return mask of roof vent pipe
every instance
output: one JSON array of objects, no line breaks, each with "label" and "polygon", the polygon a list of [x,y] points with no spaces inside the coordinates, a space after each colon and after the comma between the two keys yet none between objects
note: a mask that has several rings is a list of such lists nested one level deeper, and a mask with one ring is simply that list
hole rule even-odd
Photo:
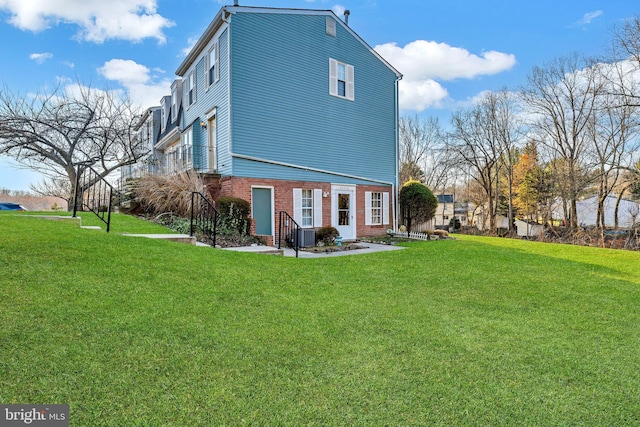
[{"label": "roof vent pipe", "polygon": [[239,0],[234,0],[234,6],[239,6],[238,1]]},{"label": "roof vent pipe", "polygon": [[344,12],[345,24],[348,25],[349,18],[350,12],[349,10],[345,10]]}]

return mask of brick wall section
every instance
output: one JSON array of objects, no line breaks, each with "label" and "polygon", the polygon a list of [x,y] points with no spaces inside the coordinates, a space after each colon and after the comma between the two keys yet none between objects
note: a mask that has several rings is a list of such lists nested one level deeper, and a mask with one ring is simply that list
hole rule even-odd
[{"label": "brick wall section", "polygon": [[[293,216],[293,188],[314,189],[321,189],[323,193],[322,214],[322,222],[323,226],[331,225],[332,208],[331,203],[331,183],[297,181],[236,177],[224,177],[219,180],[219,185],[217,190],[218,197],[228,196],[241,198],[251,202],[251,188],[255,186],[270,187],[274,190],[274,222],[277,222],[277,212],[284,211]],[[390,186],[357,185],[356,190],[356,229],[357,237],[384,235],[389,228],[393,228],[393,201],[394,197]],[[389,215],[390,225],[365,226],[365,191],[388,192],[390,197]],[[252,221],[251,233],[255,233],[255,225]],[[208,189],[216,186],[208,183]]]}]

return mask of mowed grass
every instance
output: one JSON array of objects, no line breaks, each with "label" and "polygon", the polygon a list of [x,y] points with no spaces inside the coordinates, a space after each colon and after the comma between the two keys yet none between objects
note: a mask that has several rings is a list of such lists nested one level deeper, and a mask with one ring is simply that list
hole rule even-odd
[{"label": "mowed grass", "polygon": [[112,233],[80,229],[70,224],[4,214],[0,218],[0,403],[69,403],[72,426],[343,425],[639,425],[640,419],[640,253],[500,239],[459,236],[458,240],[409,243],[404,251],[314,259],[295,259],[224,251],[119,235],[156,227],[116,214]]}]

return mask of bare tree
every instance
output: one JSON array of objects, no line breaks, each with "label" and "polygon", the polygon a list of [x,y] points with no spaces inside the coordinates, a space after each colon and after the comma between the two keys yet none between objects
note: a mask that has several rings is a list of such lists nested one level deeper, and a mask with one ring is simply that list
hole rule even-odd
[{"label": "bare tree", "polygon": [[[494,231],[496,227],[495,217],[498,203],[499,188],[499,176],[500,168],[507,165],[510,178],[510,187],[513,176],[513,169],[512,152],[517,140],[515,103],[513,97],[504,89],[500,93],[490,92],[483,97],[477,105],[466,110],[459,110],[452,115],[452,130],[449,148],[457,162],[466,166],[471,172],[471,176],[480,185],[484,192],[486,208],[484,219],[489,219],[489,228]],[[513,197],[510,190],[510,228],[513,218]]]},{"label": "bare tree", "polygon": [[535,130],[538,141],[550,150],[556,175],[556,181],[562,184],[562,196],[566,207],[565,218],[572,228],[577,228],[577,199],[580,192],[588,183],[588,168],[585,164],[585,158],[589,142],[588,127],[598,106],[597,100],[602,91],[602,82],[593,66],[593,62],[575,54],[570,56],[558,58],[542,67],[534,67],[528,78],[528,85],[521,93],[533,117],[530,126]]},{"label": "bare tree", "polygon": [[[605,201],[619,181],[624,171],[632,167],[632,153],[637,149],[638,145],[636,138],[640,124],[637,117],[637,108],[630,102],[628,97],[622,94],[616,94],[609,90],[605,90],[598,96],[597,103],[598,108],[594,112],[593,116],[587,127],[587,131],[591,140],[591,150],[594,160],[595,175],[598,185],[598,200],[596,218],[596,225],[603,229],[605,228],[605,216],[604,205]],[[616,69],[601,63],[598,68],[606,82],[611,82],[610,72]]]},{"label": "bare tree", "polygon": [[7,155],[25,167],[36,170],[55,180],[53,187],[59,190],[61,178],[68,181],[70,194],[64,198],[69,199],[75,190],[77,166],[80,162],[93,163],[100,176],[104,177],[121,166],[133,163],[148,153],[133,136],[134,125],[139,116],[138,110],[125,98],[115,92],[105,91],[77,85],[77,90],[58,88],[51,93],[25,97],[13,92],[6,88],[0,91],[0,155]]},{"label": "bare tree", "polygon": [[431,188],[438,188],[442,186],[448,167],[445,146],[443,142],[444,134],[436,117],[429,117],[422,119],[417,116],[399,118],[400,151],[400,180],[402,184],[412,179],[418,180]]},{"label": "bare tree", "polygon": [[613,93],[623,97],[626,104],[630,106],[640,107],[640,80],[636,77],[640,71],[640,17],[636,16],[626,21],[621,25],[614,29],[610,58],[607,58],[607,62],[611,63],[611,71],[605,77],[610,77],[609,81]]}]

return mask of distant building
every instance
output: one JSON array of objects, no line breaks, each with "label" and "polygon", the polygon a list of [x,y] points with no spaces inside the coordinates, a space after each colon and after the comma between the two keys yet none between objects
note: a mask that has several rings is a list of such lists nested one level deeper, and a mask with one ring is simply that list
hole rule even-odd
[{"label": "distant building", "polygon": [[[640,222],[640,205],[634,201],[623,199],[620,202],[618,210],[618,224],[619,228],[629,228]],[[579,226],[587,227],[596,225],[597,207],[598,198],[594,196],[577,202],[577,218]],[[615,223],[615,208],[617,201],[617,196],[610,195],[605,198],[604,208],[605,227],[610,228],[614,227]]]}]

